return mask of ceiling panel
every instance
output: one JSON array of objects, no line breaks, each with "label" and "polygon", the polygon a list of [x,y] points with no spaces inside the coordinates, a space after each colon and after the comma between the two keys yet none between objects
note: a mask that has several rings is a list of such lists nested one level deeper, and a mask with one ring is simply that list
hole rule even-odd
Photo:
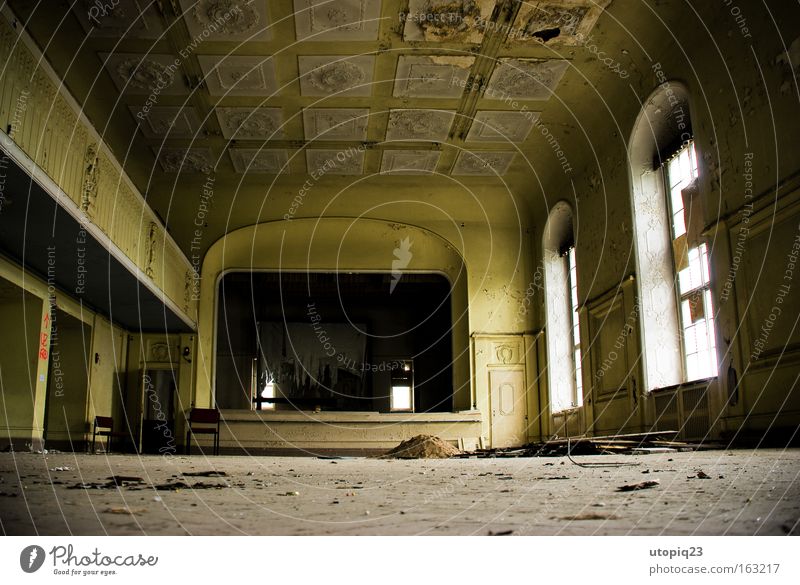
[{"label": "ceiling panel", "polygon": [[569,66],[569,62],[565,60],[555,60],[502,58],[499,62],[492,75],[483,98],[489,99],[502,100],[514,99],[523,100],[548,100],[556,90],[558,84]]},{"label": "ceiling panel", "polygon": [[386,141],[397,141],[404,140],[441,142],[446,141],[456,112],[452,111],[413,109],[397,109],[391,111],[386,136]]},{"label": "ceiling panel", "polygon": [[507,142],[520,143],[526,140],[538,116],[537,112],[501,111],[478,111],[475,115],[466,142]]},{"label": "ceiling panel", "polygon": [[198,55],[198,60],[204,76],[206,86],[210,95],[214,97],[237,96],[269,96],[277,92],[274,63],[271,56],[216,56]]},{"label": "ceiling panel", "polygon": [[183,16],[191,38],[195,42],[222,41],[226,42],[237,41],[263,41],[273,38],[267,12],[267,0],[180,0],[180,5],[183,10]]},{"label": "ceiling panel", "polygon": [[436,151],[416,150],[384,150],[382,159],[380,173],[386,173],[408,175],[420,175],[429,174],[434,172],[441,156],[441,152]]},{"label": "ceiling panel", "polygon": [[353,41],[372,41],[377,40],[380,22],[381,0],[375,0],[313,0],[294,0],[294,17],[296,28],[297,39],[308,41],[332,41],[336,40]]},{"label": "ceiling panel", "polygon": [[364,164],[364,152],[353,148],[345,150],[329,149],[310,149],[306,150],[307,169],[309,174],[318,178],[327,174],[336,175],[359,175],[362,173]]},{"label": "ceiling panel", "polygon": [[368,108],[308,108],[303,111],[304,135],[306,140],[348,140],[361,141],[366,140],[369,112]]},{"label": "ceiling panel", "polygon": [[218,107],[215,110],[223,136],[227,139],[252,140],[273,140],[283,138],[284,134],[282,110],[278,108]]},{"label": "ceiling panel", "polygon": [[256,149],[232,148],[229,152],[233,166],[238,173],[257,173],[270,174],[289,173],[288,160],[288,151],[284,149]]},{"label": "ceiling panel", "polygon": [[505,175],[509,168],[515,155],[515,152],[477,151],[473,152],[467,151],[461,151],[452,170],[452,175],[461,176],[501,176]]},{"label": "ceiling panel", "polygon": [[371,96],[375,56],[356,56],[336,55],[338,56],[299,56],[300,86],[302,96],[329,96],[334,95],[338,97]]},{"label": "ceiling panel", "polygon": [[155,99],[159,95],[175,95],[189,93],[189,88],[186,83],[186,77],[179,59],[172,55],[164,54],[149,54],[145,55],[126,53],[100,53],[105,67],[118,89],[125,94],[152,95]]}]

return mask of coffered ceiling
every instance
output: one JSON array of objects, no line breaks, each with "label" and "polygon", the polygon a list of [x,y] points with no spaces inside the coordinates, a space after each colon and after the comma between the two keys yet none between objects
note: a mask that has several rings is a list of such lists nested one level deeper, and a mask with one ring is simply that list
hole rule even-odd
[{"label": "coffered ceiling", "polygon": [[[30,32],[118,155],[132,152],[125,165],[145,193],[169,180],[192,181],[210,173],[220,177],[276,175],[276,180],[303,183],[309,176],[387,178],[391,175],[453,177],[470,182],[505,181],[508,176],[530,172],[530,158],[548,147],[533,128],[553,104],[561,104],[560,92],[578,41],[588,35],[611,0],[313,0],[77,0],[71,3],[56,1],[63,14],[37,15]],[[17,13],[32,14],[31,2],[11,2]]]}]

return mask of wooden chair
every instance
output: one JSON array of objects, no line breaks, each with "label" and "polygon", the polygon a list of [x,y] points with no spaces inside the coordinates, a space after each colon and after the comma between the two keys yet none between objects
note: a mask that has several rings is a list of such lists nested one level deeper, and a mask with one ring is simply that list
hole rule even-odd
[{"label": "wooden chair", "polygon": [[186,454],[190,454],[191,444],[191,436],[201,434],[214,434],[213,455],[219,455],[220,412],[216,409],[192,408],[187,422],[186,449]]},{"label": "wooden chair", "polygon": [[124,432],[114,432],[114,422],[112,417],[102,416],[96,416],[94,420],[92,444],[92,453],[96,453],[96,440],[98,436],[107,438],[106,452],[111,453],[112,441],[113,438],[124,438],[128,436],[128,434]]}]

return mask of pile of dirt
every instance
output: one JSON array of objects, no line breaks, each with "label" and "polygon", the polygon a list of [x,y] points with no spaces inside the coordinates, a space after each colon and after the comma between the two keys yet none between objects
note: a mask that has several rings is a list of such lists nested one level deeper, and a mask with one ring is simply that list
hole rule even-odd
[{"label": "pile of dirt", "polygon": [[436,436],[430,435],[418,435],[403,442],[399,445],[382,456],[384,458],[409,459],[438,459],[449,458],[461,454],[457,448]]}]

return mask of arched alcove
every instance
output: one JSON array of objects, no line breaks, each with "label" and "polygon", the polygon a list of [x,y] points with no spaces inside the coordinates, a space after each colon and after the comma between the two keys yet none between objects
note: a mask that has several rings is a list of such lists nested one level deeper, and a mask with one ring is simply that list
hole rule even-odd
[{"label": "arched alcove", "polygon": [[628,147],[629,167],[632,193],[639,307],[644,373],[644,387],[649,390],[678,384],[682,378],[682,360],[678,311],[668,209],[661,163],[664,155],[692,137],[688,89],[682,84],[672,80],[661,84],[646,101],[634,125]]},{"label": "arched alcove", "polygon": [[469,346],[466,274],[463,259],[454,246],[430,231],[414,226],[369,219],[327,218],[323,219],[297,219],[258,224],[235,230],[213,244],[204,258],[201,275],[198,328],[198,360],[195,405],[206,406],[214,404],[215,356],[215,341],[217,337],[218,283],[226,273],[237,272],[376,273],[391,274],[397,267],[397,251],[406,246],[409,253],[403,260],[402,274],[440,274],[450,283],[453,400],[453,410],[470,409]]},{"label": "arched alcove", "polygon": [[578,388],[575,373],[574,347],[572,333],[572,308],[570,302],[569,265],[565,258],[566,251],[574,245],[573,213],[569,204],[563,200],[554,205],[548,217],[543,234],[543,259],[545,270],[545,313],[548,363],[547,365],[550,412],[557,412],[580,405],[583,401]]}]

